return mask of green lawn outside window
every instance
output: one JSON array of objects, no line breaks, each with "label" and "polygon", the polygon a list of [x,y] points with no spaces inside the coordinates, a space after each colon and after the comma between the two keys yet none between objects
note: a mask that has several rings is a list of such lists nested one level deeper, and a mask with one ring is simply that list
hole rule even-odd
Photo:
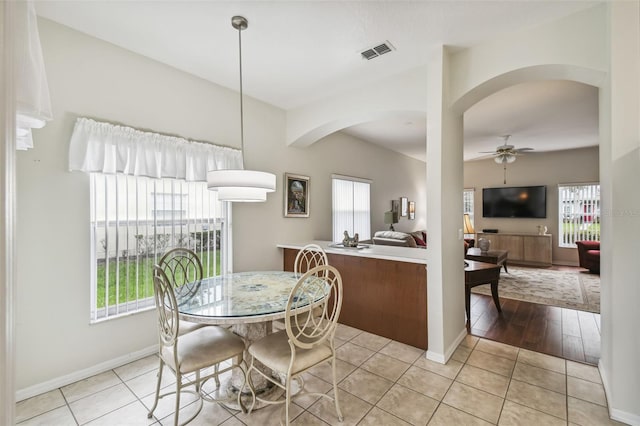
[{"label": "green lawn outside window", "polygon": [[[137,298],[142,299],[153,296],[153,268],[155,261],[153,256],[145,257],[122,259],[118,261],[119,273],[119,284],[120,290],[118,296],[118,303],[124,303],[128,301],[135,301]],[[204,276],[211,276],[214,270],[220,275],[220,251],[216,250],[214,260],[214,252],[209,252],[207,260],[207,254],[199,256],[203,264]],[[105,308],[105,285],[106,267],[105,263],[100,262],[97,266],[97,308]],[[116,276],[113,271],[116,271],[116,260],[112,258],[109,262],[109,306],[116,305]],[[139,278],[136,287],[136,274]],[[127,274],[129,278],[127,287]],[[215,270],[213,267],[215,261]]]}]

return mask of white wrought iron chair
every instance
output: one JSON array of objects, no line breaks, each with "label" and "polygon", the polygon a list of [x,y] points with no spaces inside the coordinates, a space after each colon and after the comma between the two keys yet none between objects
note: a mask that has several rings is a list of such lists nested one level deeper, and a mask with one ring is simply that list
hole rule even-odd
[{"label": "white wrought iron chair", "polygon": [[[295,277],[299,277],[307,271],[317,266],[324,265],[328,265],[328,256],[321,246],[312,243],[306,245],[298,251],[294,263],[294,273]],[[273,321],[274,329],[279,330],[284,329],[284,320],[281,319]],[[312,314],[316,316],[321,314],[315,309]]]},{"label": "white wrought iron chair", "polygon": [[301,249],[297,253],[294,263],[294,274],[298,277],[308,270],[321,265],[329,265],[328,257],[325,251],[318,244],[307,244]]},{"label": "white wrought iron chair", "polygon": [[[178,317],[178,307],[172,284],[162,269],[157,264],[154,268],[154,293],[156,308],[158,316],[159,348],[160,363],[158,373],[154,404],[149,411],[147,418],[151,418],[160,398],[175,393],[176,397],[175,404],[174,425],[178,425],[181,392],[191,393],[197,396],[199,401],[199,407],[182,425],[187,424],[197,416],[202,408],[203,400],[218,402],[215,399],[205,394],[201,387],[208,380],[215,377],[217,386],[219,386],[218,375],[234,368],[240,368],[246,381],[246,370],[243,363],[244,340],[223,327],[207,326],[185,334],[180,334],[179,329],[182,323]],[[176,375],[176,385],[175,390],[160,394],[163,367],[166,366]],[[243,412],[246,410],[241,399],[241,392],[237,392],[237,401]],[[218,368],[223,361],[231,360],[231,365],[222,369]],[[215,366],[213,373],[207,373],[201,376],[200,371]],[[193,380],[186,376],[191,373],[196,373]],[[195,390],[183,389],[191,385],[195,385]]]},{"label": "white wrought iron chair", "polygon": [[[187,248],[174,248],[165,253],[160,259],[158,263],[174,288],[189,283],[201,280],[203,277],[203,267],[201,261],[195,252]],[[198,323],[184,320],[180,320],[180,325],[179,330],[180,334],[188,333],[206,325]]]},{"label": "white wrought iron chair", "polygon": [[[251,413],[257,400],[265,404],[284,404],[284,424],[289,425],[289,409],[292,396],[292,388],[291,383],[293,379],[301,378],[302,373],[319,364],[328,362],[332,365],[334,397],[321,393],[304,392],[304,382],[299,380],[300,389],[295,396],[310,395],[322,396],[334,401],[336,411],[339,421],[343,419],[339,405],[336,375],[336,357],[334,343],[334,337],[342,302],[342,279],[337,269],[329,265],[321,265],[311,269],[301,276],[289,296],[286,310],[285,330],[268,335],[250,345],[248,350],[253,358],[247,374],[248,382],[253,399],[249,412]],[[251,378],[252,370],[286,391],[283,399],[274,401],[263,399],[256,395],[253,389]],[[282,382],[265,374],[255,367],[256,360],[282,377]],[[307,314],[310,309],[320,309],[321,313],[319,317]]]}]

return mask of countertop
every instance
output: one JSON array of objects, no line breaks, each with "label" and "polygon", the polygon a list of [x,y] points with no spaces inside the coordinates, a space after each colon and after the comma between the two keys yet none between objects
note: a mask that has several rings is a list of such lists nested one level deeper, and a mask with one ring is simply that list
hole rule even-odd
[{"label": "countertop", "polygon": [[285,248],[298,250],[308,244],[316,244],[323,248],[328,253],[349,256],[363,257],[380,259],[412,263],[427,264],[427,253],[425,249],[380,245],[366,244],[362,244],[362,248],[354,248],[332,247],[331,245],[336,244],[329,241],[322,241],[314,240],[300,243],[283,243],[277,244],[277,248]]}]

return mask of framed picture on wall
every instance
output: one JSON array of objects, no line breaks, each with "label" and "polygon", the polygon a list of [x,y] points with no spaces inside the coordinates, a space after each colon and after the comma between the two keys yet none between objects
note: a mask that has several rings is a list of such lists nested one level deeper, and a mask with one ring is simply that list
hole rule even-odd
[{"label": "framed picture on wall", "polygon": [[394,222],[395,223],[397,223],[400,215],[400,201],[396,199],[397,200],[391,200],[391,210],[393,214]]},{"label": "framed picture on wall", "polygon": [[284,217],[309,217],[309,204],[310,200],[309,193],[310,177],[295,174],[285,173],[284,186],[284,194],[285,198],[284,203]]},{"label": "framed picture on wall", "polygon": [[405,217],[408,216],[408,199],[405,197],[401,197],[400,202],[401,200],[401,216]]},{"label": "framed picture on wall", "polygon": [[409,218],[410,220],[414,220],[415,218],[415,203],[414,201],[410,201],[409,204]]}]

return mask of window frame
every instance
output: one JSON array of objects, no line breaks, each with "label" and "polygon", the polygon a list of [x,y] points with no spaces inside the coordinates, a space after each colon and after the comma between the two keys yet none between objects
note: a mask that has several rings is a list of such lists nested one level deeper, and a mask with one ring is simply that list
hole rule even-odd
[{"label": "window frame", "polygon": [[355,213],[354,203],[355,198],[352,193],[351,213],[353,217],[350,228],[348,225],[346,230],[352,238],[357,231],[360,241],[365,241],[371,239],[371,190],[372,180],[368,179],[336,174],[332,174],[331,178],[332,196],[332,237],[334,242],[341,242],[343,239],[343,233],[346,229],[337,229],[337,222],[340,222],[336,215],[336,181],[350,182],[352,186],[356,184],[367,184],[367,193],[366,200],[368,204],[366,210],[366,214],[361,217],[366,218],[366,222],[365,226],[368,225],[368,229],[364,228],[360,229],[361,228],[356,229],[355,222]]},{"label": "window frame", "polygon": [[[577,248],[575,241],[599,241],[601,234],[600,221],[601,209],[601,199],[600,195],[601,187],[599,182],[588,182],[584,183],[560,183],[557,185],[558,195],[558,205],[557,209],[558,217],[558,248]],[[563,197],[563,188],[576,188],[576,191],[587,192],[586,196],[575,197],[571,200],[565,201],[565,197]],[[576,204],[582,203],[580,207],[582,211],[575,211],[575,205],[566,205],[570,202]],[[585,218],[590,225],[586,227]],[[570,231],[566,232],[567,226]]]},{"label": "window frame", "polygon": [[[163,253],[173,247],[186,246],[195,250],[203,261],[204,277],[232,273],[231,203],[217,201],[217,193],[208,190],[205,182],[190,182],[183,179],[166,178],[158,179],[119,173],[113,174],[90,173],[90,218],[90,323],[93,324],[147,311],[155,308],[152,283],[150,293],[146,293],[149,286],[149,265],[156,264]],[[163,197],[162,205],[167,198],[168,193],[171,203],[159,209],[155,196]],[[112,262],[116,268],[112,279],[108,271]],[[99,280],[99,262],[104,264],[104,273]],[[105,303],[99,307],[98,296],[100,292]],[[115,296],[108,290],[111,285],[115,285]],[[160,236],[164,237],[160,248],[157,243]],[[133,272],[128,271],[128,267],[141,268]],[[124,284],[120,282],[123,272],[126,280]],[[104,287],[100,290],[99,281],[104,282]],[[105,185],[104,190],[97,190],[100,185]],[[115,239],[112,249],[109,239]],[[220,267],[215,267],[219,256]],[[136,294],[130,298],[130,289]],[[219,232],[219,244],[215,243]],[[118,255],[111,256],[113,250]],[[116,303],[110,304],[112,297]],[[165,239],[170,242],[164,246]],[[101,203],[99,197],[105,197]],[[121,245],[119,239],[125,240]],[[151,240],[153,248],[148,245]],[[124,297],[119,293],[125,291]],[[116,203],[113,207],[108,203]],[[101,244],[104,252],[100,251]]]},{"label": "window frame", "polygon": [[[475,188],[463,188],[463,215],[468,213],[472,224],[475,230],[476,223],[475,225],[475,217],[474,213],[475,209]],[[466,209],[466,205],[468,201],[470,204],[470,210]],[[468,200],[467,197],[471,194]],[[469,235],[471,234],[466,234]]]}]

